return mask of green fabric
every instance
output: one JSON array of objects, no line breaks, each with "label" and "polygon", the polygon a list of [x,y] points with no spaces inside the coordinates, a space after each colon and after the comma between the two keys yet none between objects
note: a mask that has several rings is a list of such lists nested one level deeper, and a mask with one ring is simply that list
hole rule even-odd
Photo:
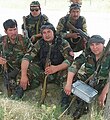
[{"label": "green fabric", "polygon": [[[97,65],[98,67],[99,61],[96,61],[95,55],[91,52],[87,50],[88,51],[84,52],[80,55],[78,56],[80,57],[77,57],[70,67],[69,66],[68,71],[70,71],[74,73],[75,73],[79,71],[82,65],[84,65],[83,72],[84,72],[83,75],[84,73],[87,77],[87,78],[93,74],[96,69]],[[97,79],[100,81],[100,80],[105,82],[104,83],[104,84],[108,82],[107,81],[110,69],[110,55],[108,52],[108,56],[107,54],[106,58],[102,64],[101,62],[101,67],[99,72],[98,75]]]}]

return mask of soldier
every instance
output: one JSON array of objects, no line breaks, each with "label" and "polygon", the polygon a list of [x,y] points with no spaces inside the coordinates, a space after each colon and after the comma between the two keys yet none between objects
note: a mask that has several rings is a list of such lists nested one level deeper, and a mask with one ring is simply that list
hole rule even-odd
[{"label": "soldier", "polygon": [[72,47],[72,48],[74,52],[78,52],[84,49],[85,49],[85,41],[80,35],[80,34],[75,32],[68,27],[67,24],[68,21],[75,27],[78,29],[80,29],[84,32],[87,32],[86,19],[82,16],[80,16],[80,6],[81,8],[80,4],[76,4],[78,3],[74,4],[71,4],[69,12],[70,13],[60,19],[57,26],[57,34],[59,34],[69,42],[71,47]]},{"label": "soldier", "polygon": [[10,90],[10,95],[8,95],[14,98],[15,97],[21,98],[23,94],[23,89],[18,85],[17,84],[16,77],[20,70],[21,62],[21,60],[25,53],[29,42],[24,38],[23,37],[21,34],[18,34],[18,29],[16,20],[13,19],[10,19],[6,20],[3,24],[3,25],[5,32],[8,35],[5,35],[0,38],[2,43],[2,45],[0,47],[1,52],[0,57],[0,64],[2,65],[3,69],[3,74],[5,87],[7,88],[7,89],[8,94]]},{"label": "soldier", "polygon": [[[40,30],[40,29],[42,25],[48,21],[48,17],[44,14],[41,13],[41,9],[40,4],[38,1],[32,1],[30,5],[30,13],[27,17],[26,15],[26,21],[25,19],[26,23],[26,28],[28,32],[28,37],[32,39],[33,43],[34,42],[43,36],[41,35]],[[25,34],[24,31],[25,33],[24,29],[24,25],[22,25],[23,33],[24,34]]]},{"label": "soldier", "polygon": [[[68,71],[67,83],[64,88],[66,94],[69,95],[71,94],[71,87],[72,83],[77,79],[85,81],[88,78],[92,75],[97,68],[97,67],[100,63],[99,61],[104,49],[104,44],[105,40],[99,35],[94,35],[90,38],[89,42],[90,48],[91,49],[84,52],[78,57],[77,57],[69,68]],[[108,92],[108,88],[109,84],[107,81],[109,75],[110,65],[110,52],[108,52],[105,59],[104,60],[101,64],[101,65],[98,71],[98,75],[95,81],[95,78],[94,81],[92,80],[90,80],[88,84],[89,84],[95,88],[97,90],[98,90],[99,95],[98,100],[99,105],[103,107],[105,104],[106,96]],[[84,101],[85,106],[83,107],[78,108],[73,114],[74,119],[76,119],[80,118],[81,115],[88,112],[88,106]],[[85,73],[82,75],[79,74],[78,71],[83,63],[85,67],[84,68]],[[75,78],[76,72],[77,74],[77,76],[75,80]],[[79,103],[81,100],[78,102]],[[92,84],[93,83],[93,86]]]},{"label": "soldier", "polygon": [[[48,75],[48,82],[55,83],[59,85],[62,85],[62,82],[65,80],[68,66],[70,66],[70,65],[73,60],[73,55],[74,55],[72,50],[68,42],[60,37],[55,35],[55,30],[54,26],[50,23],[45,23],[41,28],[41,32],[43,37],[34,44],[34,47],[30,48],[27,54],[26,53],[22,61],[21,68],[21,78],[20,83],[21,87],[25,90],[30,85],[29,81],[31,82],[32,78],[30,81],[27,75],[27,70],[32,71],[37,82],[39,79],[41,83],[42,81],[43,83],[45,74]],[[49,61],[49,63],[46,62]],[[45,65],[48,64],[48,66]],[[31,62],[32,60],[32,64]]]}]

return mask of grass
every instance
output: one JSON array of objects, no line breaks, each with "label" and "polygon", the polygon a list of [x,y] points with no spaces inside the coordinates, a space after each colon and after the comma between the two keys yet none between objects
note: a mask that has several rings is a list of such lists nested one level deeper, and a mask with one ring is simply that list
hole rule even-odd
[{"label": "grass", "polygon": [[[45,104],[41,106],[39,106],[39,102],[41,93],[40,89],[37,89],[29,91],[26,92],[25,95],[22,100],[18,101],[11,100],[6,97],[7,96],[1,95],[0,96],[0,120],[57,120],[58,116],[62,113],[61,110],[60,105],[59,107],[60,96],[58,87],[54,86],[53,88],[51,87],[49,87],[47,97],[45,101]],[[82,7],[82,11],[97,12],[110,12],[110,3],[109,5],[110,0],[82,0],[83,2]],[[58,0],[40,0],[41,6],[42,4],[43,9],[54,10],[65,11],[65,14],[67,10],[68,12],[68,6],[71,4],[67,1],[69,0],[64,0],[63,2]],[[18,9],[25,10],[29,9],[29,4],[30,4],[32,0],[0,0],[0,7],[3,8]],[[99,111],[96,104],[94,106],[91,113],[91,120],[103,120],[102,113],[102,111]],[[74,119],[70,116],[72,115],[65,115],[60,119],[63,120],[70,120]],[[82,116],[80,120],[89,120],[90,118],[89,114],[87,115]],[[73,107],[75,107],[75,104],[73,104]],[[72,107],[71,110],[72,112]]]},{"label": "grass", "polygon": [[[40,106],[39,103],[41,94],[40,87],[36,89],[28,91],[26,91],[24,96],[22,100],[14,101],[16,100],[11,100],[5,96],[3,95],[0,96],[0,120],[58,120],[57,118],[59,117],[62,112],[60,106],[60,91],[59,87],[53,84],[49,84],[51,85],[48,85],[48,92],[47,96],[45,100],[45,104],[44,104]],[[102,111],[99,111],[97,107],[97,105],[94,106],[96,107],[92,107],[92,109],[91,114],[89,114],[82,116],[80,120],[103,120],[102,113]],[[73,120],[72,114],[68,115],[63,115],[60,120]],[[73,113],[73,111],[76,105],[75,102],[72,105],[71,110],[70,108],[70,113]]]}]

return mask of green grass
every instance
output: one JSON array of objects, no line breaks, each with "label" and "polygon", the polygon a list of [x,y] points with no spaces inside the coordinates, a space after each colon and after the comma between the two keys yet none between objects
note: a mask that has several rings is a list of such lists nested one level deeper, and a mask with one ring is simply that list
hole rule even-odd
[{"label": "green grass", "polygon": [[[47,96],[45,101],[45,105],[39,106],[40,97],[41,93],[40,89],[36,89],[31,91],[27,91],[25,94],[24,98],[20,101],[16,101],[8,99],[8,98],[1,95],[0,96],[0,120],[57,120],[58,116],[62,113],[61,110],[60,105],[59,107],[60,96],[58,87],[54,86],[56,87],[49,87]],[[110,12],[110,3],[109,5],[110,0],[91,0],[91,2],[90,4],[90,0],[83,0],[82,9],[82,11],[97,12]],[[41,0],[40,1],[41,5],[45,7],[44,9],[53,10],[59,10],[67,12],[69,9],[69,7],[67,7],[71,4],[67,0],[61,1],[63,0],[46,0],[47,1],[45,4],[45,0]],[[6,8],[19,9],[24,10],[29,9],[29,4],[30,4],[32,0],[0,0],[0,7],[2,8]],[[91,113],[91,120],[103,120],[102,114],[102,110],[98,112],[97,105],[95,105]],[[63,116],[62,116],[61,120],[70,120],[74,119],[70,116],[72,115],[65,115]],[[80,120],[90,120],[89,114],[84,116],[82,116]],[[73,108],[74,106],[76,104],[73,104]],[[71,110],[72,112],[72,107]]]},{"label": "green grass", "polygon": [[[41,92],[40,87],[36,89],[28,91],[26,91],[24,96],[22,100],[17,101],[13,100],[11,100],[5,96],[3,95],[0,96],[0,114],[1,118],[0,120],[58,120],[57,118],[61,115],[62,111],[61,112],[60,101],[60,97],[61,99],[59,92],[60,94],[60,88],[53,84],[49,84],[51,85],[48,85],[48,92],[47,96],[45,100],[45,104],[40,106],[39,104],[41,95]],[[102,113],[103,112],[98,110],[100,109],[96,107],[98,106],[94,104],[96,106],[92,107],[91,114],[83,115],[80,120],[103,120]],[[70,115],[63,115],[60,120],[73,120],[73,117],[71,116],[74,110],[76,105],[75,102],[74,102],[71,107],[70,111]]]}]

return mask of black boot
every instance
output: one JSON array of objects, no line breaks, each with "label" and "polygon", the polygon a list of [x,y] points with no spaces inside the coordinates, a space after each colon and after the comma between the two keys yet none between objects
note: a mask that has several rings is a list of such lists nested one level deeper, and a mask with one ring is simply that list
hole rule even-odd
[{"label": "black boot", "polygon": [[[78,106],[73,114],[73,120],[77,120],[78,119],[83,115],[88,113],[89,111],[89,109],[88,104],[81,100],[79,104],[78,105]],[[78,102],[79,102],[79,101],[78,100]]]},{"label": "black boot", "polygon": [[22,87],[18,85],[19,86],[16,86],[12,96],[11,95],[11,99],[18,100],[22,98],[24,94],[24,91]]},{"label": "black boot", "polygon": [[63,112],[69,105],[70,101],[69,100],[69,96],[67,95],[66,94],[63,90],[62,92],[61,105]]},{"label": "black boot", "polygon": [[76,110],[73,114],[73,120],[77,120],[78,119],[82,116],[82,108],[78,109],[76,109]]}]

